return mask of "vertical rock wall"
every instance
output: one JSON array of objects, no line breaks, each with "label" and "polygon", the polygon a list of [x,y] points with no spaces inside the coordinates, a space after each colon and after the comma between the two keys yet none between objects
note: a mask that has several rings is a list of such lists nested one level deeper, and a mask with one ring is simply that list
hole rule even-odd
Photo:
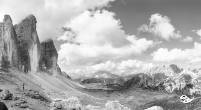
[{"label": "vertical rock wall", "polygon": [[54,70],[57,70],[57,62],[58,54],[56,48],[55,48],[53,40],[48,40],[41,43],[41,55],[39,65],[40,65],[40,69],[44,71],[45,70],[46,72],[46,70],[50,72],[57,72]]},{"label": "vertical rock wall", "polygon": [[0,23],[0,64],[1,68],[4,68],[5,69],[11,66],[18,67],[18,51],[16,39],[16,34],[13,26],[12,21],[9,15],[5,15],[4,18],[3,23]]},{"label": "vertical rock wall", "polygon": [[58,55],[53,41],[52,40],[48,40],[41,43],[40,43],[37,32],[36,28],[36,24],[37,22],[35,16],[31,15],[27,17],[18,24],[14,25],[13,27],[12,21],[9,15],[5,15],[2,23],[0,23],[0,68],[5,69],[11,67],[16,67],[25,72],[33,72],[33,73],[41,70],[46,71],[53,73],[60,72],[60,68],[58,67],[57,62]]},{"label": "vertical rock wall", "polygon": [[20,68],[25,72],[31,71],[33,72],[37,72],[35,71],[39,70],[39,66],[40,50],[40,44],[36,29],[36,22],[37,24],[36,18],[32,15],[31,15],[22,20],[23,21],[16,25],[15,26],[15,30],[17,34],[18,47],[20,52],[20,60],[21,64]]}]

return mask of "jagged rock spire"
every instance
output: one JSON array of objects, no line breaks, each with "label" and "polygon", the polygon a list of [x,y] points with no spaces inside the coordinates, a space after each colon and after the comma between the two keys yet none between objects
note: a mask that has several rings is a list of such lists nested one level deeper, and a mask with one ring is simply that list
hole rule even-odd
[{"label": "jagged rock spire", "polygon": [[7,23],[12,24],[12,20],[10,16],[11,15],[4,15],[3,23],[4,21],[5,24],[9,24]]},{"label": "jagged rock spire", "polygon": [[40,44],[38,36],[36,29],[36,22],[37,24],[36,17],[34,15],[30,15],[27,17],[19,23],[20,24],[15,25],[15,30],[17,34],[18,44],[19,49],[20,53],[21,69],[25,71],[26,72],[30,71],[37,72],[35,71],[39,70],[39,66],[40,50]]},{"label": "jagged rock spire", "polygon": [[41,43],[41,53],[39,65],[40,65],[40,69],[43,70],[47,71],[54,72],[54,70],[57,70],[57,62],[58,54],[54,44],[53,40],[49,39],[50,40],[47,40]]},{"label": "jagged rock spire", "polygon": [[50,72],[56,72],[60,70],[57,64],[57,60],[58,56],[56,49],[52,40],[48,40],[43,42],[44,43],[40,43],[37,32],[36,27],[37,21],[35,16],[34,15],[30,15],[23,19],[20,23],[13,26],[11,17],[9,15],[5,15],[2,23],[0,23],[0,67],[1,67],[5,68],[5,66],[12,67],[17,67],[21,70],[25,72],[36,72],[42,70],[46,70]]},{"label": "jagged rock spire", "polygon": [[0,23],[0,62],[1,68],[5,68],[4,69],[10,66],[12,66],[17,67],[18,63],[18,54],[16,38],[16,34],[13,26],[11,17],[9,15],[5,15],[3,21],[3,23]]}]

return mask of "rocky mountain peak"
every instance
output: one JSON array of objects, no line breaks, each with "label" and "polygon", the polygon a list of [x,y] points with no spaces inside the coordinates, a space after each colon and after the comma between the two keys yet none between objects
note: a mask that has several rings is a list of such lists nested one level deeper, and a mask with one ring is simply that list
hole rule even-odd
[{"label": "rocky mountain peak", "polygon": [[0,67],[3,68],[16,67],[20,70],[24,72],[31,72],[33,73],[39,71],[47,71],[53,73],[61,73],[60,69],[57,63],[58,54],[54,44],[53,40],[50,39],[40,43],[36,28],[37,26],[37,21],[35,16],[34,15],[30,15],[23,19],[20,23],[13,26],[11,17],[9,15],[5,15],[2,23],[0,23]]},{"label": "rocky mountain peak", "polygon": [[41,46],[41,50],[40,63],[39,61],[40,68],[41,70],[45,70],[52,71],[52,72],[57,69],[57,62],[58,54],[54,44],[53,40],[49,39],[50,40],[47,40],[41,43],[40,48]]},{"label": "rocky mountain peak", "polygon": [[23,19],[21,23],[27,26],[30,26],[32,29],[32,31],[36,30],[36,26],[37,22],[36,17],[34,15],[31,15],[27,16],[24,20]]},{"label": "rocky mountain peak", "polygon": [[18,53],[16,41],[16,34],[13,26],[11,17],[9,15],[5,15],[2,23],[0,23],[0,65],[2,69],[6,69],[10,66],[12,66],[17,67],[18,63]]},{"label": "rocky mountain peak", "polygon": [[3,20],[4,24],[12,24],[12,20],[10,16],[8,15],[4,15],[4,19]]},{"label": "rocky mountain peak", "polygon": [[183,70],[179,68],[176,64],[172,64],[168,66],[170,66],[170,67],[174,72],[175,73],[181,73]]},{"label": "rocky mountain peak", "polygon": [[19,68],[25,72],[31,71],[33,72],[37,72],[35,71],[39,70],[39,66],[40,50],[40,44],[38,36],[36,29],[36,24],[37,22],[35,16],[31,15],[30,15],[27,17],[19,23],[20,24],[15,25],[15,30],[17,34],[18,47],[20,52],[19,51],[20,55],[21,67]]},{"label": "rocky mountain peak", "polygon": [[[19,37],[22,37],[24,39],[28,41],[29,39],[30,43],[39,43],[39,40],[36,29],[36,25],[37,21],[35,16],[33,15],[29,15],[29,16],[22,20],[19,24],[15,25],[15,29],[19,39]],[[30,42],[33,41],[35,42]]]}]

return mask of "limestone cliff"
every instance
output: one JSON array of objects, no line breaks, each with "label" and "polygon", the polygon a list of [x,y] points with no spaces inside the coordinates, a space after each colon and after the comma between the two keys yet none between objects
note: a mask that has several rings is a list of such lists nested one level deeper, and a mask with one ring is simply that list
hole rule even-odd
[{"label": "limestone cliff", "polygon": [[30,71],[35,72],[38,70],[39,70],[39,66],[40,50],[40,44],[36,29],[36,24],[37,22],[35,16],[31,15],[30,15],[20,22],[19,24],[15,25],[15,30],[17,34],[17,44],[19,49],[20,63],[20,69],[26,72]]},{"label": "limestone cliff", "polygon": [[40,70],[52,72],[56,72],[58,67],[57,64],[57,62],[58,54],[54,44],[53,40],[48,40],[43,42],[42,41],[40,48],[41,46],[41,54],[39,64]]},{"label": "limestone cliff", "polygon": [[0,67],[4,69],[9,68],[7,67],[12,66],[17,67],[18,65],[18,53],[16,38],[16,34],[13,26],[12,21],[9,15],[5,15],[4,18],[3,22],[1,23],[0,24]]},{"label": "limestone cliff", "polygon": [[57,63],[58,54],[54,44],[53,40],[47,40],[41,43],[40,44],[39,38],[37,32],[36,25],[37,21],[35,16],[31,15],[30,15],[21,21],[20,23],[13,26],[12,21],[9,15],[5,15],[4,18],[3,22],[0,22],[0,68],[3,69],[7,69],[10,67],[15,67],[22,71],[26,73],[31,72],[44,71],[52,73],[57,73],[62,74],[62,73]]}]

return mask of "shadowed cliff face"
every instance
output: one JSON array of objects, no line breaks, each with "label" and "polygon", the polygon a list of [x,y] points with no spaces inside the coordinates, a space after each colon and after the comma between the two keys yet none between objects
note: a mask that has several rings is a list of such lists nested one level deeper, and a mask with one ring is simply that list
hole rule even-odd
[{"label": "shadowed cliff face", "polygon": [[174,72],[174,73],[178,73],[177,74],[182,72],[183,70],[178,67],[177,65],[173,64],[171,64],[170,67]]},{"label": "shadowed cliff face", "polygon": [[32,15],[29,16],[23,20],[19,24],[15,25],[15,30],[17,34],[17,42],[19,50],[20,58],[20,64],[21,62],[20,69],[23,70],[24,72],[33,71],[31,72],[36,72],[39,68],[40,49],[40,44],[36,29],[36,22],[37,24],[36,18]]},{"label": "shadowed cliff face", "polygon": [[41,53],[39,65],[40,66],[40,70],[52,72],[57,72],[54,70],[57,70],[57,62],[58,54],[56,48],[55,48],[53,40],[48,40],[43,42],[42,42],[40,46],[41,48]]},{"label": "shadowed cliff face", "polygon": [[9,15],[5,15],[4,18],[3,23],[0,23],[0,60],[1,68],[7,69],[10,65],[11,66],[17,67],[18,63],[18,53],[16,38],[16,33],[15,33],[11,18],[10,17]]}]

